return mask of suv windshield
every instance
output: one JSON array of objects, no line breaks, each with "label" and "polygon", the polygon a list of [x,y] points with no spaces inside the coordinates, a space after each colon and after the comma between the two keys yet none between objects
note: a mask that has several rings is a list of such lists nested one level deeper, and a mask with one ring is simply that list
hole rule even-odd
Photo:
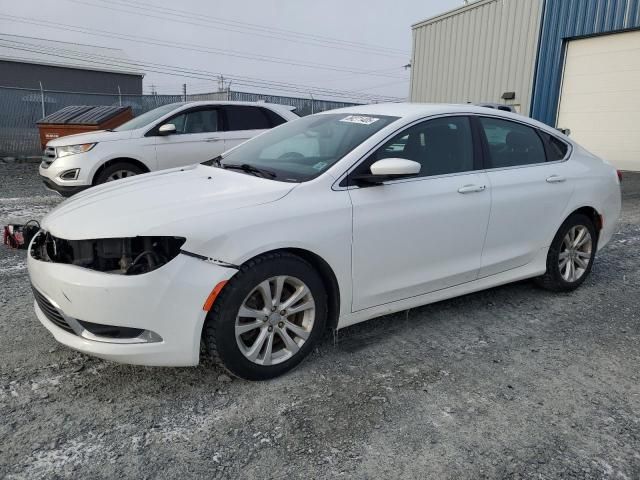
[{"label": "suv windshield", "polygon": [[319,175],[368,138],[399,118],[397,117],[374,115],[343,114],[323,114],[306,117],[282,125],[240,145],[223,156],[220,165],[224,168],[235,168],[239,171],[256,174],[257,168],[269,172],[268,177],[281,181],[300,182],[309,180]]},{"label": "suv windshield", "polygon": [[113,129],[113,131],[128,131],[144,127],[157,120],[183,104],[184,103],[174,103],[170,104],[167,104],[144,113]]}]

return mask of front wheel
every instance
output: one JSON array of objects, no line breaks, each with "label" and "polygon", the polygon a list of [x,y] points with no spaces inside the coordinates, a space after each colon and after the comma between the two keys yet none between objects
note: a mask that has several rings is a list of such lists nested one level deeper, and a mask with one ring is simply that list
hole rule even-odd
[{"label": "front wheel", "polygon": [[597,234],[593,222],[588,216],[581,214],[572,214],[563,224],[558,231],[549,249],[547,260],[547,269],[544,275],[536,279],[539,286],[552,291],[569,291],[573,290],[583,283],[591,270],[597,247]]},{"label": "front wheel", "polygon": [[226,284],[216,301],[208,317],[204,332],[205,343],[215,359],[236,376],[251,380],[263,380],[283,374],[298,365],[310,352],[324,331],[327,315],[327,294],[320,276],[310,264],[301,258],[286,252],[275,252],[257,257],[241,267],[240,271]]},{"label": "front wheel", "polygon": [[94,184],[96,185],[131,177],[145,172],[142,169],[132,163],[126,162],[117,162],[103,169],[95,178]]}]

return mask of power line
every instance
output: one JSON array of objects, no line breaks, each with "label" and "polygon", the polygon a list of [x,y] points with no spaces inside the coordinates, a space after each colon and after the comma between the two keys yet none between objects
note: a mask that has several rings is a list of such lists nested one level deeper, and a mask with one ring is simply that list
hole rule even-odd
[{"label": "power line", "polygon": [[[74,60],[82,60],[86,62],[114,67],[131,69],[132,67],[162,69],[159,73],[166,73],[168,70],[176,74],[188,73],[189,74],[204,75],[204,79],[211,80],[218,80],[222,73],[204,70],[178,67],[171,65],[150,62],[136,61],[94,53],[82,52],[75,50],[51,47],[47,45],[4,39],[0,38],[0,42],[5,42],[5,47],[20,50],[51,55]],[[232,75],[225,75],[231,80],[247,82],[251,81],[253,86],[270,87],[274,86],[299,89],[306,93],[310,88],[318,92],[336,93],[354,95],[360,95],[360,91],[350,91],[329,89],[322,87],[289,83],[244,76]],[[386,97],[376,96],[377,99]],[[57,55],[51,52],[58,52]]]},{"label": "power line", "polygon": [[[365,51],[378,55],[408,57],[408,53],[399,49],[362,43],[305,33],[262,25],[220,18],[198,13],[197,14],[181,10],[157,6],[146,2],[137,2],[133,4],[122,0],[95,0],[108,5],[100,5],[84,0],[69,0],[76,3],[109,10],[135,14],[180,23],[210,28],[214,25],[216,30],[220,30],[281,40],[289,40],[293,39],[298,43],[302,43],[322,47],[346,49],[360,52]],[[148,12],[153,12],[158,15],[153,15]]]},{"label": "power line", "polygon": [[[167,75],[204,80],[211,80],[219,78],[219,73],[203,70],[182,68],[164,64],[136,61],[137,62],[107,56],[59,48],[55,48],[45,45],[29,43],[0,39],[1,45],[14,50],[45,54],[56,57],[87,62],[97,65],[116,67],[122,68],[141,67],[148,71]],[[234,75],[224,75],[236,84],[245,86],[294,92],[306,94],[313,91],[322,95],[351,98],[357,98],[368,101],[395,101],[400,99],[396,97],[380,96],[365,94],[360,92],[335,90],[312,86],[270,81]],[[15,57],[15,60],[24,61],[31,61],[28,59]]]},{"label": "power line", "polygon": [[180,49],[185,50],[206,53],[211,53],[238,58],[242,58],[270,63],[279,63],[293,66],[335,71],[355,74],[370,75],[392,78],[402,78],[402,76],[379,73],[373,73],[330,65],[314,63],[309,62],[305,63],[295,62],[284,58],[250,54],[229,50],[216,49],[200,45],[180,42],[171,42],[153,38],[127,34],[123,34],[96,29],[88,29],[79,26],[59,23],[53,24],[49,22],[3,14],[0,14],[0,17],[4,17],[16,22],[32,24],[45,27],[97,36],[113,38],[133,42]]},{"label": "power line", "polygon": [[141,43],[203,53],[209,53],[270,63],[276,63],[299,67],[345,72],[354,74],[371,75],[390,78],[402,78],[401,76],[381,73],[368,73],[364,71],[323,64],[307,62],[306,63],[296,62],[284,58],[246,53],[224,49],[217,49],[201,45],[157,39],[135,35],[125,34],[96,29],[90,29],[74,25],[58,23],[53,24],[50,22],[4,14],[0,14],[0,16],[16,22],[38,25],[44,27],[103,37],[113,38],[137,43]]},{"label": "power line", "polygon": [[409,54],[404,50],[380,45],[375,45],[366,43],[340,39],[333,37],[325,36],[270,26],[215,17],[198,13],[197,14],[164,7],[158,7],[147,2],[138,1],[136,2],[128,2],[124,0],[93,0],[103,3],[109,3],[113,1],[117,3],[132,6],[131,4],[143,5],[146,12],[148,8],[163,9],[170,12],[174,15],[180,14],[184,16],[188,16],[198,19],[205,18],[214,23],[219,23],[229,25],[238,25],[250,29],[255,29],[271,33],[275,32],[293,36],[312,39],[323,42],[352,46],[365,49],[397,53],[405,56]]}]

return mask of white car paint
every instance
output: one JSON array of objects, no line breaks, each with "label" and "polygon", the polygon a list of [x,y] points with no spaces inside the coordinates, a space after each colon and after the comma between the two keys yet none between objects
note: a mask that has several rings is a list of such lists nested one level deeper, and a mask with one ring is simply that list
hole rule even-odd
[{"label": "white car paint", "polygon": [[[35,304],[38,319],[60,342],[72,348],[107,359],[143,365],[193,365],[198,363],[202,328],[207,315],[202,306],[215,285],[232,277],[236,271],[227,265],[240,265],[260,254],[279,249],[303,249],[323,259],[336,276],[340,297],[337,329],[385,314],[543,274],[549,245],[562,222],[577,208],[592,207],[604,218],[597,248],[605,246],[615,231],[620,209],[620,191],[616,169],[544,124],[513,114],[467,105],[378,104],[319,113],[372,116],[386,115],[400,118],[363,141],[317,177],[301,183],[289,183],[201,165],[158,172],[92,188],[61,204],[42,220],[42,229],[57,237],[72,240],[157,235],[186,237],[182,250],[209,258],[205,261],[181,254],[159,269],[142,275],[124,276],[27,258],[32,285],[68,316],[91,322],[152,330],[162,337],[162,343],[126,344],[87,340],[56,327]],[[341,185],[341,180],[379,146],[415,122],[450,115],[498,117],[529,125],[559,137],[571,147],[566,160],[536,165],[394,180],[369,188]],[[547,181],[553,176],[564,177],[564,181]],[[262,136],[275,135],[278,127]]]},{"label": "white car paint", "polygon": [[[228,106],[255,107],[270,110],[287,122],[299,118],[290,107],[260,102],[239,102],[202,101],[180,103],[169,105],[165,114],[147,124],[133,130],[121,131],[103,131],[83,133],[62,137],[49,141],[39,171],[47,187],[65,195],[76,193],[95,184],[96,175],[105,164],[119,159],[132,160],[142,165],[148,172],[199,163],[211,159],[266,130],[262,129],[250,130],[231,130],[201,133],[190,133],[163,135],[153,134],[154,130],[168,122],[172,117],[191,110],[209,107],[222,109]],[[70,145],[95,144],[88,152],[59,157],[56,149]],[[68,180],[61,177],[64,173],[78,168],[77,178]]]}]

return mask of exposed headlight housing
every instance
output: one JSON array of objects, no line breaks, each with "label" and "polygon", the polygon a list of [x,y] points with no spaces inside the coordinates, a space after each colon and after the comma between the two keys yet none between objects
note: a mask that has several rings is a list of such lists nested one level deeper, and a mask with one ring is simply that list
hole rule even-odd
[{"label": "exposed headlight housing", "polygon": [[31,245],[30,255],[37,260],[55,263],[70,264],[89,269],[108,273],[124,275],[137,275],[147,273],[157,269],[174,259],[180,252],[180,248],[186,241],[184,237],[154,236],[94,239],[82,240],[67,240],[58,238],[45,231],[41,230],[34,238]]},{"label": "exposed headlight housing", "polygon": [[56,157],[59,158],[65,157],[71,155],[82,153],[85,153],[89,151],[97,145],[97,143],[85,143],[87,144],[70,145],[68,146],[56,147]]}]

